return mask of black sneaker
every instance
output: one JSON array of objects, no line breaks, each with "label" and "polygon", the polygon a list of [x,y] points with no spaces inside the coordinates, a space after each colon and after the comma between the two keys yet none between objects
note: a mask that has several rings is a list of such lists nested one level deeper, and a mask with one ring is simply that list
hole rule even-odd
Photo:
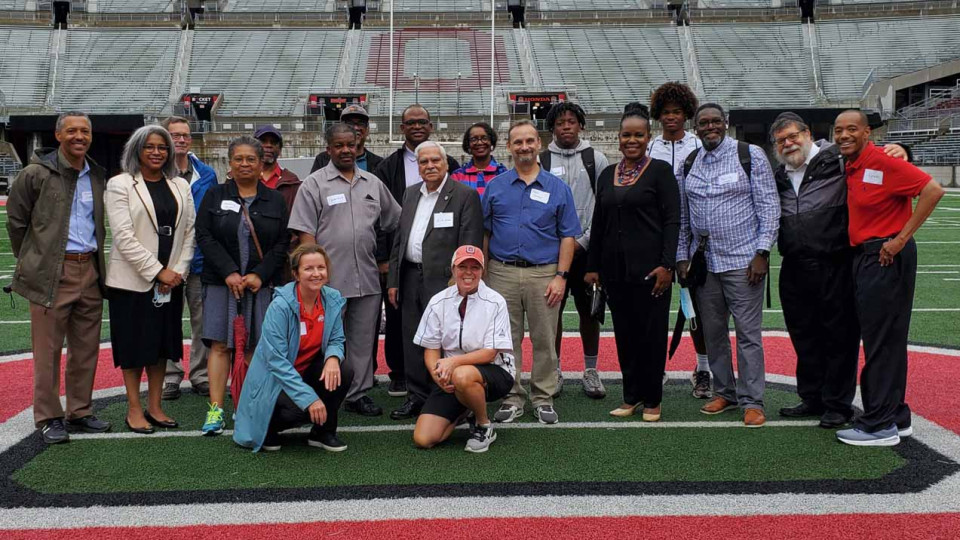
[{"label": "black sneaker", "polygon": [[62,419],[54,419],[47,422],[40,430],[43,441],[48,444],[54,444],[69,442],[69,435]]},{"label": "black sneaker", "polygon": [[275,452],[281,450],[281,445],[278,433],[268,432],[260,449],[266,452]]},{"label": "black sneaker", "polygon": [[98,419],[95,415],[90,415],[85,417],[66,421],[66,431],[71,432],[100,433],[108,432],[111,428],[111,423]]},{"label": "black sneaker", "polygon": [[341,452],[347,449],[347,445],[338,438],[335,433],[323,432],[312,430],[307,440],[308,446],[322,448],[330,452]]},{"label": "black sneaker", "polygon": [[377,405],[369,396],[364,396],[354,401],[348,401],[344,403],[344,410],[365,416],[378,416],[382,415],[382,408]]},{"label": "black sneaker", "polygon": [[408,395],[406,385],[404,380],[391,380],[389,384],[387,393],[391,397],[404,397]]},{"label": "black sneaker", "polygon": [[162,400],[175,400],[181,397],[181,390],[179,384],[173,383],[165,383],[163,387],[162,396]]},{"label": "black sneaker", "polygon": [[692,393],[693,397],[700,399],[707,399],[711,397],[712,393],[710,389],[711,375],[709,371],[695,371],[691,377],[694,387]]}]

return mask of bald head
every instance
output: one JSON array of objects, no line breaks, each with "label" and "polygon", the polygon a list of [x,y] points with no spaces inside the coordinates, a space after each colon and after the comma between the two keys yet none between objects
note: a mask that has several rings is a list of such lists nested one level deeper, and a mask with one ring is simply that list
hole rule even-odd
[{"label": "bald head", "polygon": [[859,110],[848,110],[843,112],[836,118],[834,128],[834,142],[839,146],[841,154],[847,159],[851,160],[856,158],[868,143],[871,130],[866,114]]}]

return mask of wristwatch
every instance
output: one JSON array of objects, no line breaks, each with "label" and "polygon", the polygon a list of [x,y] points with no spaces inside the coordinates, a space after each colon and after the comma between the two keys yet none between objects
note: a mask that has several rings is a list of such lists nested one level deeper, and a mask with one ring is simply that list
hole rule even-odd
[{"label": "wristwatch", "polygon": [[569,271],[557,271],[555,275],[564,279],[568,279],[569,273]]},{"label": "wristwatch", "polygon": [[756,250],[756,255],[758,255],[766,259],[769,259],[770,252],[768,250],[758,249],[760,250]]}]

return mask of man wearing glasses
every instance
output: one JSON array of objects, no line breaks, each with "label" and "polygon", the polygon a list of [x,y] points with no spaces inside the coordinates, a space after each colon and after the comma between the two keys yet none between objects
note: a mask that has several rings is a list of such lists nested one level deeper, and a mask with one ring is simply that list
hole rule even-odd
[{"label": "man wearing glasses", "polygon": [[[363,171],[374,172],[383,159],[364,147],[369,133],[369,115],[362,106],[354,104],[348,106],[342,111],[340,119],[342,123],[350,125],[359,135],[360,140],[357,152],[356,165]],[[330,160],[329,154],[325,150],[317,155],[311,169],[311,174],[326,166]]]},{"label": "man wearing glasses", "polygon": [[[801,401],[796,406],[780,408],[780,416],[795,418],[817,416],[822,428],[836,428],[852,420],[860,341],[860,332],[853,293],[852,258],[848,234],[847,189],[843,162],[838,146],[825,140],[814,142],[809,128],[798,114],[787,112],[778,116],[770,130],[779,164],[774,173],[780,198],[781,212],[778,246],[782,259],[779,286],[784,319],[797,355],[797,391]],[[890,156],[907,159],[906,149],[898,145],[888,145],[884,150]]]},{"label": "man wearing glasses", "polygon": [[[764,355],[761,336],[764,283],[769,266],[769,250],[776,239],[780,215],[780,206],[772,170],[763,149],[726,137],[727,124],[725,114],[720,104],[706,103],[697,109],[694,119],[697,134],[704,147],[687,157],[680,180],[681,204],[681,227],[677,256],[679,277],[686,279],[691,259],[702,235],[708,236],[706,255],[707,278],[697,294],[714,389],[714,397],[700,409],[702,413],[712,415],[739,408],[743,411],[746,427],[761,427],[765,422],[763,395],[765,384]],[[728,326],[729,314],[733,315],[737,338],[737,359],[739,378],[734,377]]]},{"label": "man wearing glasses", "polygon": [[[193,257],[184,292],[190,315],[191,333],[191,346],[189,360],[185,358],[183,362],[188,362],[189,377],[194,392],[203,396],[209,396],[209,385],[207,371],[207,350],[202,341],[202,301],[200,276],[203,268],[203,253],[197,248]],[[174,143],[175,161],[179,176],[185,179],[190,185],[196,212],[198,211],[203,198],[209,188],[218,183],[215,171],[191,152],[192,139],[189,121],[185,117],[173,116],[164,120],[161,124],[170,133]],[[165,400],[175,400],[181,396],[180,385],[184,376],[184,368],[175,361],[168,359],[162,397]]]},{"label": "man wearing glasses", "polygon": [[[374,175],[384,182],[398,204],[402,204],[404,193],[407,188],[422,181],[415,153],[417,146],[428,140],[433,131],[433,125],[428,111],[422,105],[414,104],[406,108],[402,113],[400,130],[404,137],[404,145],[385,159],[374,170]],[[387,393],[392,397],[403,397],[407,395],[405,377],[400,312],[390,304],[387,291],[386,280],[391,252],[394,241],[393,235],[379,234],[376,258],[380,269],[382,292],[386,313],[386,324],[384,344],[386,362],[390,370],[390,383]],[[456,171],[459,167],[459,163],[451,157],[447,156],[448,171]]]}]

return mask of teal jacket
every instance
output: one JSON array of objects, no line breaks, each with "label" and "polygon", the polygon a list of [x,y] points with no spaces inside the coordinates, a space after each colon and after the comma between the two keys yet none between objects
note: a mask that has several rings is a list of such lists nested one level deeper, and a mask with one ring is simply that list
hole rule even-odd
[{"label": "teal jacket", "polygon": [[[300,336],[300,304],[297,299],[296,282],[291,282],[276,290],[262,325],[262,333],[245,379],[236,415],[233,439],[238,444],[258,452],[263,443],[280,392],[284,391],[296,405],[305,410],[319,398],[312,388],[302,380],[294,365],[299,350]],[[345,340],[343,328],[342,312],[346,302],[337,290],[326,286],[321,290],[321,301],[325,314],[322,348],[323,359],[335,356],[343,361]]]}]

